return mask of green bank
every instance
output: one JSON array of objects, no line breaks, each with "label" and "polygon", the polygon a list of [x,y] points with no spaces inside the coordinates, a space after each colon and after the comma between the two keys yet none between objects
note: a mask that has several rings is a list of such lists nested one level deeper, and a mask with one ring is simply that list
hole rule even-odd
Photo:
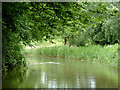
[{"label": "green bank", "polygon": [[64,45],[60,46],[56,46],[42,47],[37,48],[25,49],[24,52],[25,55],[42,55],[49,56],[66,58],[82,60],[93,61],[94,63],[97,62],[101,62],[107,64],[108,64],[108,63],[112,65],[117,66],[118,60],[118,44],[114,44],[116,45],[108,45],[104,46],[96,45],[92,45],[88,47],[84,46],[79,47],[75,47],[63,46]]}]

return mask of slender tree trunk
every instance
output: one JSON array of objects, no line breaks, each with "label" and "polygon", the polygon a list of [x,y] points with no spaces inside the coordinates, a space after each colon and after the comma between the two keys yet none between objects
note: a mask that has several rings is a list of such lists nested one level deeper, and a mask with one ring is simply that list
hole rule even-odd
[{"label": "slender tree trunk", "polygon": [[67,43],[67,38],[66,37],[64,39],[65,43],[64,43],[66,47]]}]

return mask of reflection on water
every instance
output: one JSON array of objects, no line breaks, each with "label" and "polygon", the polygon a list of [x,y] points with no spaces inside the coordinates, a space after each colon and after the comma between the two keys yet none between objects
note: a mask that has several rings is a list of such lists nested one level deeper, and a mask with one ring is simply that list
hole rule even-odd
[{"label": "reflection on water", "polygon": [[33,63],[28,65],[34,65],[41,64],[45,64],[49,63],[54,64],[59,64],[61,63],[53,62],[46,62],[42,63]]},{"label": "reflection on water", "polygon": [[96,82],[94,77],[92,76],[90,76],[89,79],[90,87],[92,88],[96,88]]},{"label": "reflection on water", "polygon": [[26,57],[28,62],[28,69],[23,76],[23,72],[19,72],[15,71],[12,72],[7,76],[8,77],[3,79],[3,88],[117,88],[118,86],[118,76],[117,69],[114,69],[109,66],[100,64],[94,64],[86,62],[82,62],[78,60],[70,60],[54,58],[40,57],[35,57],[29,56],[31,57]]}]

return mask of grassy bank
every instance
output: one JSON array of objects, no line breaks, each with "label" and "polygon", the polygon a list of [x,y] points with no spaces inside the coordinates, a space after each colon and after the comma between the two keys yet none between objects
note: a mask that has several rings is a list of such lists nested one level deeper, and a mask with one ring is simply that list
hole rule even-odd
[{"label": "grassy bank", "polygon": [[97,61],[101,62],[108,63],[115,65],[117,65],[118,59],[118,44],[114,44],[116,45],[108,45],[103,47],[99,45],[95,45],[87,47],[82,47],[84,46],[79,47],[75,47],[63,46],[45,47],[42,47],[33,49],[25,50],[25,54],[31,54],[40,55],[53,56],[57,56],[59,57],[70,58],[84,60],[92,61],[97,62]]}]

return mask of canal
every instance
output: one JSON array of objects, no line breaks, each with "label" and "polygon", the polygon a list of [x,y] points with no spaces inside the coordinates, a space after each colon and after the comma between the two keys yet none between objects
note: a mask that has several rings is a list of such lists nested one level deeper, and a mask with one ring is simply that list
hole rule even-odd
[{"label": "canal", "polygon": [[3,77],[3,85],[2,83],[3,88],[118,88],[118,72],[117,68],[114,68],[111,66],[99,63],[94,63],[83,60],[79,60],[69,59],[51,57],[35,56],[26,56],[27,64],[27,68],[29,68],[25,71],[18,70],[14,70],[8,73],[4,79]]}]

